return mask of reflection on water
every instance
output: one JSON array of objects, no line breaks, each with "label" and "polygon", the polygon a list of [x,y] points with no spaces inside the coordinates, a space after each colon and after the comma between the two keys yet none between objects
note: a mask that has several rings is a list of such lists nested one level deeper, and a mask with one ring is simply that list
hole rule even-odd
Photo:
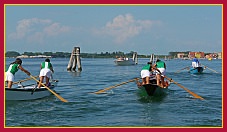
[{"label": "reflection on water", "polygon": [[81,74],[81,72],[76,72],[78,71],[74,72],[69,72],[69,75],[75,77],[82,75]]}]

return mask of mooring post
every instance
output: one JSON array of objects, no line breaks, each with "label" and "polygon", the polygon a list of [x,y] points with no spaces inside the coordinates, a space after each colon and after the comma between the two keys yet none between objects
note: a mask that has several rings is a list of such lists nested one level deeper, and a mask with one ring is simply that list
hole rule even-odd
[{"label": "mooring post", "polygon": [[154,54],[151,54],[150,61],[150,62],[154,63]]},{"label": "mooring post", "polygon": [[74,50],[73,48],[71,55],[67,68],[67,71],[71,71],[74,60]]},{"label": "mooring post", "polygon": [[76,59],[78,67],[78,71],[82,71],[81,63],[80,54],[80,48],[79,47],[75,47],[75,54],[76,52],[75,56],[76,54]]},{"label": "mooring post", "polygon": [[80,56],[80,48],[78,47],[74,47],[73,51],[72,51],[70,59],[68,64],[67,71],[76,71],[76,65],[78,65],[78,71],[82,71],[81,63]]},{"label": "mooring post", "polygon": [[72,70],[70,71],[76,71],[76,64],[77,66],[76,62],[77,63],[76,59],[75,54],[73,56],[74,60],[73,58],[74,62],[73,60]]},{"label": "mooring post", "polygon": [[134,64],[138,64],[137,52],[134,52],[133,55],[133,61],[136,63]]}]

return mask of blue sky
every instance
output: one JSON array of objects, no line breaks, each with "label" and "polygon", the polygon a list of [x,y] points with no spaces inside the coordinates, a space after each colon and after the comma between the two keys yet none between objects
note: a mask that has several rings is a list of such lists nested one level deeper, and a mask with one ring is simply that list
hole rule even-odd
[{"label": "blue sky", "polygon": [[21,5],[6,5],[5,12],[6,36],[5,51],[32,52],[71,52],[73,48],[79,46],[82,53],[96,53],[121,51],[127,53],[131,51],[135,51],[139,54],[145,54],[149,55],[152,53],[161,55],[166,55],[170,52],[179,51],[192,51],[215,52],[222,52],[222,5],[174,5],[176,6],[170,5],[136,5],[132,6],[126,5],[106,5],[102,6],[98,5],[62,5],[58,6],[48,5],[31,5],[27,6]]}]

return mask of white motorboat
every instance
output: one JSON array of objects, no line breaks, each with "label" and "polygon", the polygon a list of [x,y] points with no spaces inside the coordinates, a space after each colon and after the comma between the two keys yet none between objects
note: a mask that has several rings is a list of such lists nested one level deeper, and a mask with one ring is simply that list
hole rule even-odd
[{"label": "white motorboat", "polygon": [[133,55],[133,58],[124,57],[120,57],[115,60],[114,61],[116,65],[123,66],[133,65],[138,64],[137,52],[136,54],[136,51]]},{"label": "white motorboat", "polygon": [[119,58],[114,61],[116,65],[126,66],[127,65],[135,65],[135,61],[132,60],[134,59],[128,58]]}]

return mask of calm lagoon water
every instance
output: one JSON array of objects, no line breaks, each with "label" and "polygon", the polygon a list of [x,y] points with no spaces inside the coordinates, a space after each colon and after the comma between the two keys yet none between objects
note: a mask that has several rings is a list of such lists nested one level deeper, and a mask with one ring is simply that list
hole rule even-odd
[{"label": "calm lagoon water", "polygon": [[[68,103],[62,102],[53,95],[42,99],[23,101],[5,101],[5,126],[8,127],[221,127],[222,125],[222,77],[222,60],[200,60],[201,63],[218,72],[217,74],[207,68],[203,74],[197,75],[189,74],[185,69],[178,73],[174,73],[178,70],[191,65],[191,60],[171,60],[165,61],[167,65],[167,76],[171,78],[193,92],[203,97],[205,100],[194,99],[188,92],[171,82],[167,95],[160,97],[141,97],[135,82],[131,82],[112,89],[103,94],[94,94],[93,92],[127,81],[140,76],[140,71],[143,65],[147,63],[149,59],[139,59],[138,65],[130,66],[116,66],[113,59],[94,59],[82,58],[82,72],[67,72],[67,67],[69,59],[61,58],[52,58],[51,61],[54,67],[55,72],[53,78],[59,80],[58,86],[54,89],[60,96],[69,101]],[[39,65],[45,59],[23,59],[23,67],[28,70],[35,76],[39,74]],[[24,73],[18,70],[15,81],[24,79],[29,77]],[[6,63],[6,67],[15,59],[7,58]],[[25,85],[36,82],[31,80],[21,84]]]}]

